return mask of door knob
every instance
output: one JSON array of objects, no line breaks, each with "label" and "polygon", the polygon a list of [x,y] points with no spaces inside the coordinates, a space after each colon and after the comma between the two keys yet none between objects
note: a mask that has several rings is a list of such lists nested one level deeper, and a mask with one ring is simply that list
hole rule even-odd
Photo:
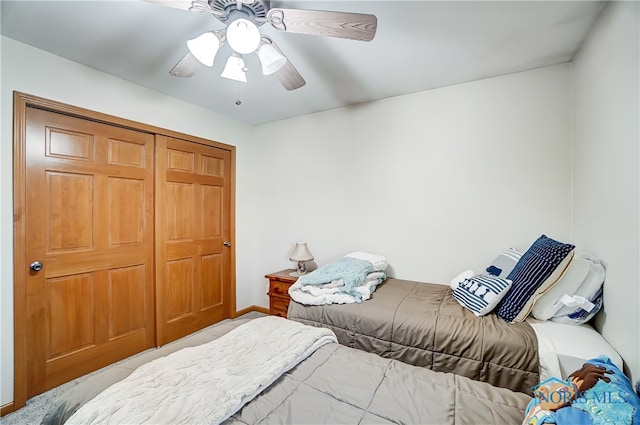
[{"label": "door knob", "polygon": [[29,266],[30,270],[36,272],[40,271],[43,267],[43,265],[42,263],[38,261],[33,261]]},{"label": "door knob", "polygon": [[227,241],[224,241],[223,244],[226,247],[231,247],[231,242]]}]

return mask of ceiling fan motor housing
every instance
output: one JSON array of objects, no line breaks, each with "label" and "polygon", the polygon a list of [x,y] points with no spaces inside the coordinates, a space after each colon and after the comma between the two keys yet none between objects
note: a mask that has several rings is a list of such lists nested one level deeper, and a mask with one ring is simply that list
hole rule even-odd
[{"label": "ceiling fan motor housing", "polygon": [[237,19],[241,17],[252,21],[257,26],[263,25],[266,21],[266,17],[270,7],[270,1],[256,0],[250,3],[246,3],[242,2],[242,7],[238,10],[238,0],[209,0],[209,4],[212,10],[222,13],[213,15],[219,20],[224,23]]}]

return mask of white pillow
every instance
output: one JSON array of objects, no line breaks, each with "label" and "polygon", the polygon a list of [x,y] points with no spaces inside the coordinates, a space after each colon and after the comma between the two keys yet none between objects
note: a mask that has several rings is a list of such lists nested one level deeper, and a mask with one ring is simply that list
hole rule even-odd
[{"label": "white pillow", "polygon": [[452,296],[464,307],[473,312],[475,316],[479,317],[487,314],[493,310],[511,288],[513,282],[507,279],[501,278],[491,275],[477,275],[461,281],[453,292]]},{"label": "white pillow", "polygon": [[454,290],[458,287],[460,283],[469,278],[473,277],[476,274],[471,270],[466,270],[453,278],[450,283],[450,286],[452,290]]},{"label": "white pillow", "polygon": [[371,262],[375,271],[385,271],[387,267],[387,261],[385,256],[363,252],[353,252],[344,256],[363,260]]},{"label": "white pillow", "polygon": [[[605,277],[605,270],[600,262],[587,258],[583,258],[590,264],[589,273],[574,293],[568,295],[573,295],[583,297],[588,300],[593,300],[594,297],[603,285]],[[562,305],[560,309],[552,317],[558,317],[567,315],[575,311],[577,307],[566,307]]]},{"label": "white pillow", "polygon": [[532,314],[537,320],[548,320],[552,317],[564,306],[560,301],[561,297],[565,294],[570,296],[574,295],[589,273],[591,265],[589,260],[584,258],[574,257],[570,262],[564,273],[560,278],[558,282],[553,286],[538,299],[533,307]]}]

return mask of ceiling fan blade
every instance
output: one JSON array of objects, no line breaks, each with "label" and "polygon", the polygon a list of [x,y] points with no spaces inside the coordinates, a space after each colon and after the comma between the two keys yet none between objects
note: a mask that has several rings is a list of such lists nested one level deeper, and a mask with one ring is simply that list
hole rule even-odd
[{"label": "ceiling fan blade", "polygon": [[190,77],[194,75],[200,64],[200,62],[188,51],[187,54],[171,69],[169,73],[173,76],[180,77]]},{"label": "ceiling fan blade", "polygon": [[286,58],[287,58],[287,62],[277,71],[275,72],[275,76],[285,89],[289,90],[293,90],[298,89],[308,83],[302,77],[296,68],[275,43],[272,40],[271,44],[276,51]]},{"label": "ceiling fan blade", "polygon": [[281,31],[313,35],[322,35],[364,41],[370,41],[374,38],[377,27],[377,20],[376,15],[344,12],[324,11],[293,9],[285,9],[275,8],[268,11],[267,20],[271,23],[273,27]]},{"label": "ceiling fan blade", "polygon": [[285,89],[290,91],[295,90],[304,86],[306,82],[293,65],[288,61],[280,70],[275,73],[276,77],[280,82]]},{"label": "ceiling fan blade", "polygon": [[[293,65],[287,57],[286,63],[277,71],[274,74],[286,90],[292,91],[301,87],[307,83],[304,79]],[[270,39],[269,40],[276,51],[286,58],[286,57],[279,47]]]},{"label": "ceiling fan blade", "polygon": [[178,9],[189,11],[192,4],[192,0],[144,0],[148,2],[157,4]]}]

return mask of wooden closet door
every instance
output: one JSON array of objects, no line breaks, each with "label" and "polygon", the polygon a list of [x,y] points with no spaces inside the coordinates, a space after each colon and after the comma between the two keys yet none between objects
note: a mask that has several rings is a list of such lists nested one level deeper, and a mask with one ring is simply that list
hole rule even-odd
[{"label": "wooden closet door", "polygon": [[156,210],[157,339],[159,346],[231,316],[231,295],[230,202],[231,156],[228,150],[158,135],[156,139]]},{"label": "wooden closet door", "polygon": [[27,263],[40,262],[43,268],[39,271],[30,270],[25,277],[26,312],[27,398],[58,385],[153,346],[154,339],[153,148],[153,135],[28,107],[27,111],[26,144],[25,254]]}]

